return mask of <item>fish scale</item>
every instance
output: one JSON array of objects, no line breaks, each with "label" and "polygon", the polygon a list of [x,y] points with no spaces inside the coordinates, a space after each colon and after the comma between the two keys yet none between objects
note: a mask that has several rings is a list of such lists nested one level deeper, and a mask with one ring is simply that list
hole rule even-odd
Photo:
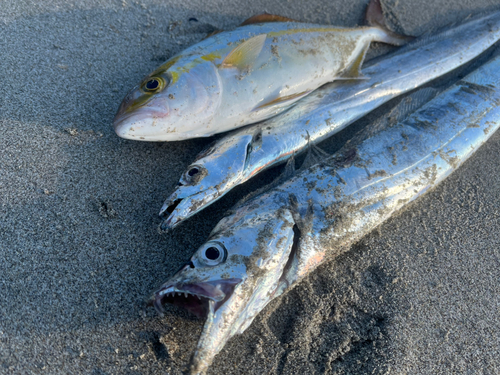
[{"label": "fish scale", "polygon": [[[171,278],[153,297],[154,304],[159,307],[164,300],[163,291],[199,283],[212,283],[220,291],[224,289],[224,302],[215,302],[215,297],[205,296],[199,302],[207,304],[207,318],[190,367],[190,374],[200,374],[205,372],[218,352],[231,337],[244,331],[263,308],[272,300],[285,292],[327,260],[334,258],[406,205],[437,185],[469,158],[500,126],[500,89],[499,83],[500,59],[499,54],[494,58],[426,103],[429,98],[417,92],[409,97],[416,105],[410,108],[404,100],[392,113],[399,121],[381,121],[373,129],[369,126],[357,135],[338,152],[322,162],[302,171],[283,184],[240,204],[218,223],[206,243],[195,252],[191,259],[191,267],[186,267]],[[225,255],[215,262],[207,262],[207,250],[215,248]],[[189,310],[198,306],[183,304]],[[398,115],[410,109],[415,112]],[[392,162],[395,155],[398,163]]]}]

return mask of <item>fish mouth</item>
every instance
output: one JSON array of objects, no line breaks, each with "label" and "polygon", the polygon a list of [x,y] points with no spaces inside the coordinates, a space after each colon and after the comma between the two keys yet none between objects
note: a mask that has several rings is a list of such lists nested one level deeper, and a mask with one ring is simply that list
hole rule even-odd
[{"label": "fish mouth", "polygon": [[199,211],[193,204],[189,202],[188,197],[183,198],[178,198],[174,200],[168,199],[163,205],[159,214],[160,217],[164,218],[163,222],[161,223],[160,227],[162,231],[168,231],[172,229],[185,220]]},{"label": "fish mouth", "polygon": [[161,121],[169,116],[168,108],[164,108],[148,106],[149,107],[143,107],[130,113],[125,111],[118,111],[113,120],[113,127],[117,135],[122,138],[129,139],[135,139],[156,140],[159,131],[161,134]]},{"label": "fish mouth", "polygon": [[236,286],[242,282],[242,279],[236,278],[231,279],[223,279],[209,282],[166,284],[159,289],[152,297],[149,304],[154,306],[159,314],[163,316],[164,310],[163,305],[169,303],[183,308],[200,318],[207,317],[209,312],[216,312],[232,295]]},{"label": "fish mouth", "polygon": [[173,201],[169,199],[170,200],[165,201],[160,211],[159,216],[162,217],[172,214],[173,212],[176,208],[185,198],[180,198],[173,200]]},{"label": "fish mouth", "polygon": [[173,194],[165,201],[160,211],[159,216],[165,219],[161,225],[161,229],[167,231],[174,228],[183,221],[194,215],[201,210],[214,202],[224,195],[224,193],[212,188],[202,190],[197,193],[185,196],[181,196],[180,191]]}]

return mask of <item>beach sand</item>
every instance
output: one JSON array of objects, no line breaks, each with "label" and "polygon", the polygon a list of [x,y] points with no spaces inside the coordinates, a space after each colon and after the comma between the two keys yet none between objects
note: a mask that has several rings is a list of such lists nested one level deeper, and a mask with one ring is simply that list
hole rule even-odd
[{"label": "beach sand", "polygon": [[[250,16],[265,11],[308,22],[349,26],[362,23],[366,1],[224,1],[96,0],[80,1],[47,0],[34,5],[31,1],[1,0],[0,5],[0,203],[0,374],[180,374],[185,370],[204,322],[170,305],[163,319],[144,302],[202,244],[221,217],[241,196],[270,181],[280,168],[263,173],[166,235],[159,232],[159,208],[193,158],[211,139],[166,143],[144,143],[119,139],[111,128],[112,119],[124,95],[158,64],[217,29],[231,29]],[[285,296],[272,302],[243,334],[230,340],[211,366],[209,374],[500,374],[500,134],[495,134],[469,161],[437,188],[415,202],[337,258],[324,265]],[[495,0],[384,0],[383,4],[393,30],[416,36],[485,10],[499,9]],[[325,143],[323,149],[335,151],[358,130],[389,110],[395,100]],[[388,51],[390,47],[375,45],[373,55]],[[452,73],[438,83],[444,85],[458,78]]]}]

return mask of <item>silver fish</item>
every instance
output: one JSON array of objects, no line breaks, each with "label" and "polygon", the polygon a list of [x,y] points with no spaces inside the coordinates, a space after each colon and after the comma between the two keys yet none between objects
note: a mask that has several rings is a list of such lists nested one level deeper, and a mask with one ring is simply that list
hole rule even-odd
[{"label": "silver fish", "polygon": [[[270,301],[288,290],[322,263],[334,257],[393,215],[396,211],[434,187],[456,169],[482,145],[500,127],[500,56],[496,57],[424,104],[420,103],[422,91],[402,100],[398,111],[412,113],[400,119],[397,111],[376,126],[369,126],[344,146],[340,151],[321,163],[302,171],[282,185],[243,203],[217,224],[208,241],[197,250],[188,264],[159,289],[153,296],[153,303],[160,310],[163,303],[173,302],[195,312],[207,314],[207,319],[191,364],[191,374],[203,373],[230,337],[244,331],[256,316]],[[173,297],[173,291],[188,292],[201,298]],[[423,89],[425,95],[430,89]]]},{"label": "silver fish", "polygon": [[373,0],[368,17],[373,14],[374,27],[345,28],[296,22],[272,22],[249,24],[231,31],[218,33],[183,51],[166,62],[149,75],[125,97],[114,120],[115,131],[122,138],[149,141],[174,141],[197,137],[205,137],[269,118],[286,109],[298,100],[322,85],[340,77],[360,78],[360,68],[371,42],[376,41],[399,45],[405,44],[408,39],[397,35],[380,26],[381,10],[378,0]]},{"label": "silver fish", "polygon": [[170,229],[219,199],[236,186],[248,180],[265,169],[285,161],[295,154],[329,137],[384,103],[395,97],[442,75],[469,61],[494,44],[500,37],[500,12],[477,18],[463,24],[430,37],[425,37],[400,49],[392,55],[363,69],[369,80],[349,83],[333,83],[321,88],[302,100],[286,113],[256,125],[233,132],[222,138],[207,150],[201,153],[182,176],[176,189],[164,203],[159,214],[167,216],[161,229]]}]

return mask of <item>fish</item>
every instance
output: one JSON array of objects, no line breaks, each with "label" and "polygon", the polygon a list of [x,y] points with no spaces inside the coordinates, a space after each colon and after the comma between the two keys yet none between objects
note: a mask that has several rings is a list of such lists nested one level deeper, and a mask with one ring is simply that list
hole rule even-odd
[{"label": "fish", "polygon": [[339,151],[320,163],[298,171],[295,176],[271,190],[243,201],[227,213],[214,228],[207,241],[194,254],[186,265],[153,294],[151,302],[161,313],[164,303],[173,303],[207,318],[190,364],[190,374],[201,374],[206,371],[217,354],[231,337],[244,331],[269,302],[288,291],[321,264],[334,258],[401,209],[436,186],[454,171],[478,149],[500,127],[500,57],[498,52],[494,58],[443,91],[426,88],[403,99],[396,109],[377,123],[369,125],[344,145]]},{"label": "fish", "polygon": [[397,45],[405,44],[409,37],[401,36],[390,31],[382,24],[382,11],[379,0],[372,0],[367,9],[367,20],[375,26],[347,28],[290,21],[276,22],[285,18],[268,15],[250,19],[246,24],[231,31],[221,32],[211,36],[174,56],[152,72],[127,94],[120,106],[113,122],[116,134],[122,138],[146,141],[176,141],[199,137],[206,137],[267,119],[285,110],[320,86],[337,79],[363,79],[360,69],[371,42],[381,42]]},{"label": "fish", "polygon": [[379,106],[396,97],[447,73],[476,57],[500,39],[500,12],[488,15],[479,15],[459,25],[418,38],[390,55],[368,63],[363,72],[370,80],[331,83],[317,90],[284,113],[266,121],[230,133],[218,140],[196,157],[195,161],[188,166],[172,194],[164,202],[159,214],[165,218],[161,226],[163,230],[170,230],[227,194],[230,190],[266,169],[288,160],[302,151],[314,149],[314,145],[336,133]]}]

